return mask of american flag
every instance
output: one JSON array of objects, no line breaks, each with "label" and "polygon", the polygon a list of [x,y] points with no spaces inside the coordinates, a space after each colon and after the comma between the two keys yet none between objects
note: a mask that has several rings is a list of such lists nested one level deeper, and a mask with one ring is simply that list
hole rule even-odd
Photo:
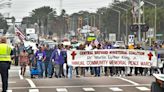
[{"label": "american flag", "polygon": [[15,28],[15,34],[18,36],[21,41],[25,40],[26,37],[25,36],[16,25]]}]

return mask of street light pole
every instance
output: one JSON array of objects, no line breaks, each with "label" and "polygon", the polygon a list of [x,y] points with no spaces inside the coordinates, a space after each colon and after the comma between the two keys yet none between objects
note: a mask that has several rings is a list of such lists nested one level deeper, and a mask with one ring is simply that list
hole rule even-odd
[{"label": "street light pole", "polygon": [[54,13],[56,9],[53,9],[55,10],[51,10],[53,11],[47,14],[47,28],[46,32],[47,30],[46,34],[48,35],[49,33],[48,26],[49,22],[49,18],[50,14]]},{"label": "street light pole", "polygon": [[118,33],[117,40],[120,40],[120,18],[121,12],[118,10],[111,8],[110,9],[118,13]]},{"label": "street light pole", "polygon": [[154,12],[154,36],[156,41],[157,26],[157,5],[153,3],[146,0],[143,1],[145,2],[155,7],[153,8],[155,9]]},{"label": "street light pole", "polygon": [[95,25],[96,19],[95,18],[96,18],[94,14],[94,28],[95,26],[96,28],[96,23]]},{"label": "street light pole", "polygon": [[101,30],[101,15],[104,13],[97,14],[99,15],[99,30]]},{"label": "street light pole", "polygon": [[116,7],[125,11],[126,13],[126,29],[125,27],[126,31],[126,34],[125,32],[126,37],[125,40],[126,38],[125,43],[126,45],[128,41],[128,10],[124,8],[117,6],[113,6]]},{"label": "street light pole", "polygon": [[156,39],[157,35],[156,37],[157,29],[157,5],[155,4],[154,3],[155,7],[155,21],[154,19],[155,23],[155,29],[154,27],[155,31],[154,29],[155,33],[154,31],[155,41]]}]

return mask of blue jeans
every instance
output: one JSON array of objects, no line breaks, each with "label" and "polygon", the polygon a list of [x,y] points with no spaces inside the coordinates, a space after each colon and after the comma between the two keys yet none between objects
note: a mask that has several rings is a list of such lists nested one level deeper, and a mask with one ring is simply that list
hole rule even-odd
[{"label": "blue jeans", "polygon": [[95,76],[98,76],[99,78],[100,74],[100,67],[94,67],[95,72]]},{"label": "blue jeans", "polygon": [[71,66],[69,66],[68,71],[68,78],[71,79],[72,77],[72,71],[73,67]]},{"label": "blue jeans", "polygon": [[48,77],[52,77],[53,73],[52,69],[53,67],[52,61],[49,61],[48,66]]},{"label": "blue jeans", "polygon": [[38,77],[41,78],[42,78],[45,71],[45,63],[41,61],[37,61],[37,64],[38,74],[39,72]]},{"label": "blue jeans", "polygon": [[48,77],[48,69],[49,61],[46,61],[44,62],[45,66],[45,77]]}]

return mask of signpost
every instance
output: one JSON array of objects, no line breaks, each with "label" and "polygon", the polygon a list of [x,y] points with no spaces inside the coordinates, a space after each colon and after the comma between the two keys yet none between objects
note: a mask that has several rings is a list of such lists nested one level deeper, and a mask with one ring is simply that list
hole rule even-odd
[{"label": "signpost", "polygon": [[147,37],[149,38],[149,46],[151,46],[151,42],[153,42],[151,40],[154,36],[154,29],[152,28],[150,28],[147,33]]},{"label": "signpost", "polygon": [[109,41],[114,42],[116,41],[116,34],[114,33],[110,33],[109,36]]}]

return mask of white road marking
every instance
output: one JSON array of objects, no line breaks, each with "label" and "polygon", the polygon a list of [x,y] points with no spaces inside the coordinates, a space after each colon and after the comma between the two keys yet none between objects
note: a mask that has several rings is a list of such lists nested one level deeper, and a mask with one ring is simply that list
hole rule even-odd
[{"label": "white road marking", "polygon": [[29,92],[39,92],[39,90],[37,89],[29,89]]},{"label": "white road marking", "polygon": [[[14,81],[10,81],[7,83],[12,84],[17,83]],[[2,84],[1,80],[0,83],[1,84]]]},{"label": "white road marking", "polygon": [[94,92],[96,90],[92,88],[84,88],[82,89],[86,92]]},{"label": "white road marking", "polygon": [[66,88],[56,88],[56,91],[59,92],[68,92]]},{"label": "white road marking", "polygon": [[11,83],[12,84],[17,82],[14,81],[10,81],[7,83]]},{"label": "white road marking", "polygon": [[12,92],[12,90],[7,90],[7,92]]},{"label": "white road marking", "polygon": [[19,76],[22,81],[24,79],[22,75],[21,74],[21,70],[19,70]]},{"label": "white road marking", "polygon": [[[38,89],[42,88],[40,89],[45,88],[83,88],[87,87],[85,88],[90,87],[95,87],[100,88],[104,87],[102,88],[107,87],[107,88],[114,87],[138,87],[134,85],[84,85],[82,86],[37,86]],[[29,89],[32,87],[11,87],[9,88],[14,90],[15,89]],[[141,85],[137,85],[140,86],[151,86],[151,84],[139,84]],[[0,89],[1,89],[1,88],[0,87]]]},{"label": "white road marking", "polygon": [[146,87],[135,87],[141,91],[150,91],[150,89]]},{"label": "white road marking", "polygon": [[140,84],[135,82],[124,78],[119,77],[117,78],[130,83],[137,86]]},{"label": "white road marking", "polygon": [[31,87],[32,88],[36,88],[36,86],[32,80],[27,78],[26,80],[27,80]]},{"label": "white road marking", "polygon": [[114,88],[108,88],[111,90],[117,92],[123,91],[123,90],[117,87],[112,87]]}]

